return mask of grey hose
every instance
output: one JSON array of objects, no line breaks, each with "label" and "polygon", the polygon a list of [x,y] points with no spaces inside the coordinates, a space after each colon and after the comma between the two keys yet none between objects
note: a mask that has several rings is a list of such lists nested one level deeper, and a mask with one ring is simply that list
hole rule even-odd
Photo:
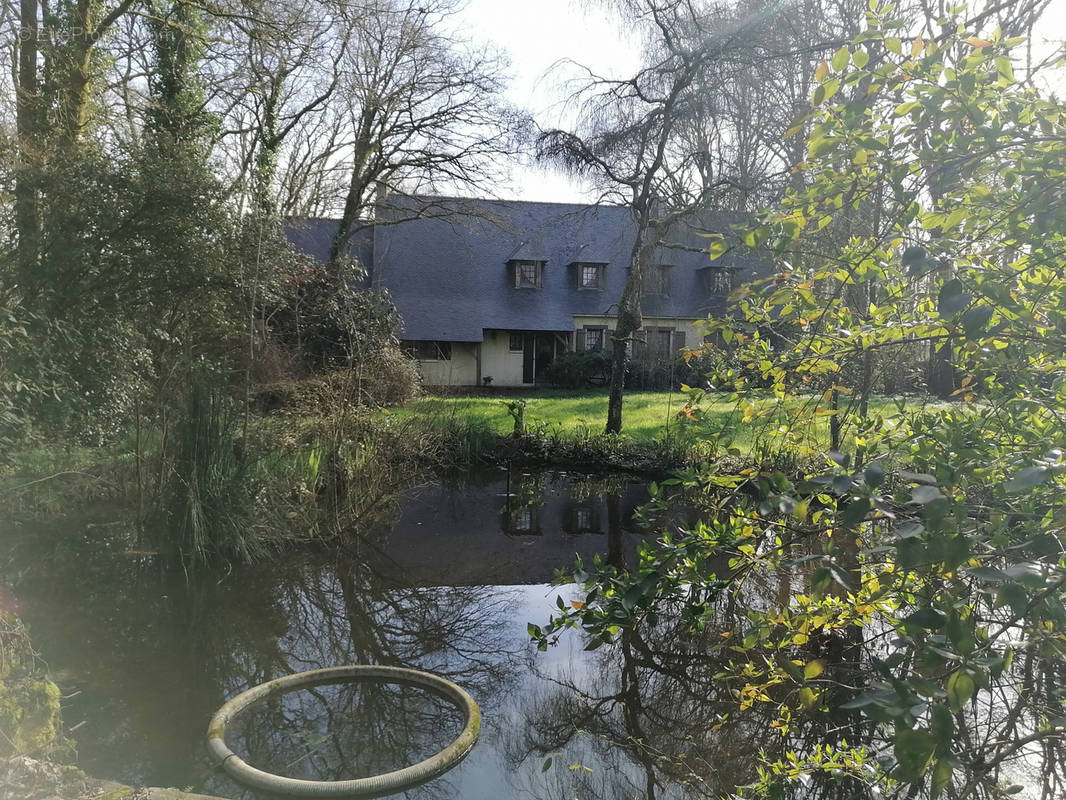
[{"label": "grey hose", "polygon": [[[370,665],[349,665],[294,674],[261,684],[238,695],[224,704],[211,719],[207,734],[207,748],[212,759],[234,779],[253,788],[275,793],[301,797],[376,797],[399,792],[425,782],[442,774],[458,764],[472,749],[478,738],[481,725],[480,709],[470,695],[455,683],[430,673],[406,668]],[[372,777],[338,781],[318,781],[289,778],[261,771],[247,764],[225,744],[226,729],[236,716],[253,704],[269,697],[302,687],[370,679],[418,686],[450,701],[465,714],[465,725],[458,737],[440,752],[411,766]]]}]

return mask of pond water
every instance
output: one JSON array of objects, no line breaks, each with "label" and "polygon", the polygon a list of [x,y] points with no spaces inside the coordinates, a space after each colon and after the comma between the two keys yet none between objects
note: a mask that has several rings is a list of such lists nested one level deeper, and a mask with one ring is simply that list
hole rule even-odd
[{"label": "pond water", "polygon": [[[106,511],[60,525],[0,527],[7,555],[0,567],[1,601],[20,613],[64,693],[64,719],[77,743],[79,765],[92,775],[143,785],[186,787],[224,797],[254,797],[208,764],[204,749],[206,723],[223,701],[256,684],[297,671],[351,663],[382,663],[426,669],[458,682],[477,699],[485,718],[481,738],[469,758],[445,776],[407,793],[409,797],[460,798],[562,797],[611,798],[700,795],[750,779],[755,754],[777,734],[754,727],[717,738],[708,735],[726,701],[711,678],[720,666],[700,658],[705,646],[668,629],[628,634],[619,646],[588,652],[580,634],[565,635],[542,654],[529,644],[526,624],[545,621],[560,594],[565,602],[577,596],[575,587],[550,587],[555,570],[597,555],[619,566],[632,561],[644,533],[633,512],[647,497],[646,487],[631,480],[551,473],[495,474],[414,489],[403,496],[394,525],[325,549],[292,553],[259,564],[187,576],[135,547]],[[342,780],[400,767],[435,753],[460,730],[461,718],[431,695],[401,687],[361,683],[297,692],[251,711],[227,738],[230,746],[259,768],[298,777]]]}]

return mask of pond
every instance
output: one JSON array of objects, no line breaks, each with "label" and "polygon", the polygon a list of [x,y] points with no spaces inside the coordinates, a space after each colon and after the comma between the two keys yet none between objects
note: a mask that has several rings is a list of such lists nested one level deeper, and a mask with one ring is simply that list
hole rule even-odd
[{"label": "pond", "polygon": [[[577,597],[576,587],[549,587],[556,570],[598,556],[619,566],[631,562],[646,531],[633,513],[647,499],[647,488],[631,479],[547,472],[475,475],[406,492],[393,525],[322,549],[293,552],[258,564],[188,575],[160,564],[153,553],[137,549],[107,509],[63,524],[7,526],[1,600],[22,616],[64,694],[64,720],[77,744],[80,766],[92,775],[140,785],[177,786],[235,799],[254,796],[207,763],[203,742],[207,721],[223,701],[256,684],[297,671],[353,663],[379,663],[427,669],[458,682],[480,703],[485,724],[479,744],[459,767],[407,796],[442,798],[562,797],[604,798],[696,796],[750,780],[755,754],[777,734],[756,726],[722,737],[708,736],[727,700],[712,680],[719,666],[702,658],[704,644],[667,627],[624,635],[620,645],[588,652],[579,633],[563,636],[543,653],[530,647],[526,623],[545,621],[561,595],[564,604]],[[232,748],[258,768],[304,778],[344,779],[396,768],[428,756],[450,741],[462,724],[457,714],[418,690],[365,683],[297,692],[248,714],[227,738]]]}]

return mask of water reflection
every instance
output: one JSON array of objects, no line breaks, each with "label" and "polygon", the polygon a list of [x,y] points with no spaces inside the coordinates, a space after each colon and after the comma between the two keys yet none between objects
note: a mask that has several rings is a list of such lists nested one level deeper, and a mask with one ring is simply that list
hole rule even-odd
[{"label": "water reflection", "polygon": [[[239,718],[227,736],[231,748],[254,767],[290,777],[316,780],[325,775],[341,780],[394,771],[440,751],[462,731],[464,717],[451,703],[415,687],[364,681],[354,684],[329,685],[277,696],[257,705]],[[432,793],[440,796],[436,785]]]},{"label": "water reflection", "polygon": [[[544,676],[581,667],[586,655],[562,646],[533,663],[525,622],[543,617],[555,593],[542,585],[576,556],[630,559],[642,537],[631,513],[647,496],[642,486],[626,480],[582,480],[560,474],[510,475],[459,485],[424,487],[407,495],[394,528],[351,537],[329,551],[293,553],[261,565],[186,575],[136,547],[133,533],[107,521],[108,509],[100,509],[100,519],[0,531],[8,546],[0,577],[15,593],[36,641],[69,696],[64,706],[67,725],[78,725],[80,765],[93,774],[142,784],[187,786],[228,797],[251,796],[207,765],[201,745],[207,720],[223,701],[256,684],[292,672],[347,663],[380,663],[425,669],[449,677],[472,693],[486,712],[481,744],[460,768],[411,796],[499,797],[511,795],[516,774],[503,749],[504,734],[525,725],[524,699],[543,689]],[[447,744],[451,710],[402,690],[352,685],[298,693],[258,710],[235,733],[233,745],[264,769],[282,768],[297,776],[350,777],[415,762]],[[538,521],[538,537],[511,535],[522,508]]]}]

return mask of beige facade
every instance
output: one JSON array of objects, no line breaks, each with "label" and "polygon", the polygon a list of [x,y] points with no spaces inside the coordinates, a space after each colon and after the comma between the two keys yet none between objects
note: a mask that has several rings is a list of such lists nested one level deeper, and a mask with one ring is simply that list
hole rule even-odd
[{"label": "beige facade", "polygon": [[414,358],[424,384],[432,386],[458,386],[478,384],[478,355],[479,343],[453,342],[450,346],[450,358],[446,359],[439,358],[434,359]]},{"label": "beige facade", "polygon": [[528,385],[523,383],[523,352],[520,341],[515,343],[519,349],[511,350],[511,332],[504,330],[484,330],[484,339],[481,345],[481,378],[492,378],[490,386],[515,386]]},{"label": "beige facade", "polygon": [[[613,316],[599,315],[574,316],[574,332],[544,332],[533,334],[521,331],[484,329],[482,342],[461,342],[441,343],[435,358],[415,357],[423,382],[431,386],[473,386],[486,385],[497,387],[532,386],[536,382],[528,379],[532,368],[537,376],[542,376],[542,364],[535,360],[556,357],[569,350],[591,348],[594,336],[603,347],[610,347],[609,334],[617,322]],[[681,348],[698,346],[704,337],[698,319],[687,318],[645,317],[642,335],[646,345],[637,351],[637,355],[650,360],[668,360]],[[523,351],[531,345],[534,351],[533,356]],[[432,351],[433,347],[423,348]]]},{"label": "beige facade", "polygon": [[[702,319],[669,317],[657,317],[643,316],[643,328],[637,337],[642,337],[646,343],[654,348],[656,334],[661,331],[671,331],[670,351],[675,351],[685,347],[697,347],[703,340]],[[597,316],[574,316],[575,331],[594,330],[612,331],[616,324],[616,317],[603,315]],[[604,346],[609,346],[606,332],[603,337]]]}]

